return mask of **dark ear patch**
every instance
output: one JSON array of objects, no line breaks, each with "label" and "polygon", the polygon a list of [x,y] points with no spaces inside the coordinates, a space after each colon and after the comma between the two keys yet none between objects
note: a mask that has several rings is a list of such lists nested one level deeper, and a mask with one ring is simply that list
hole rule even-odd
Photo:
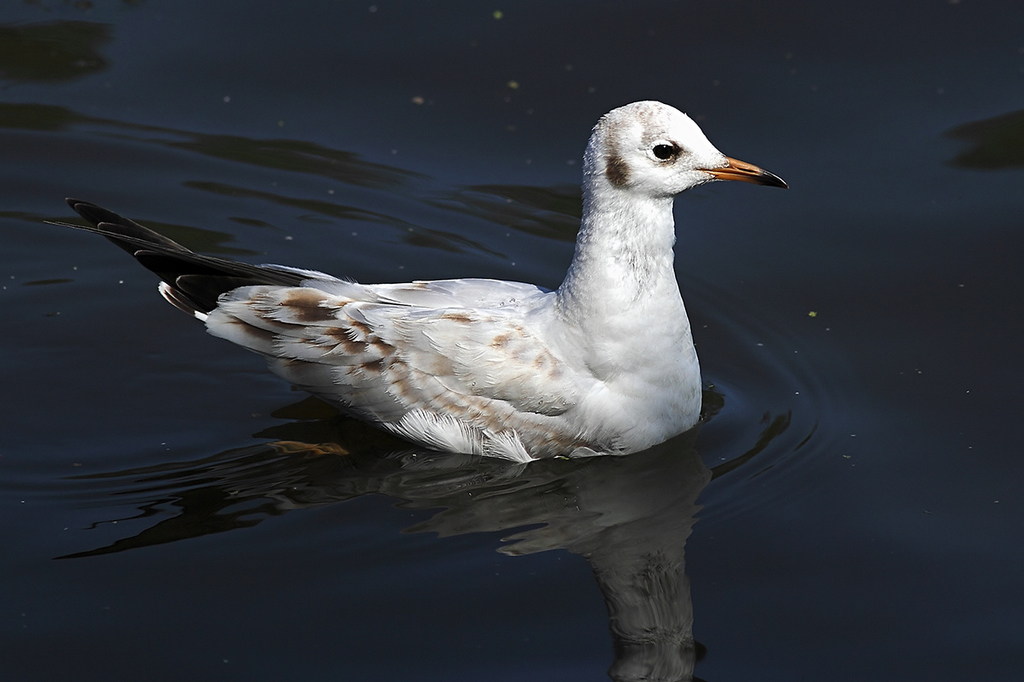
[{"label": "dark ear patch", "polygon": [[608,158],[605,172],[608,179],[613,185],[621,187],[627,185],[629,181],[629,169],[627,164],[624,159],[616,155],[614,155]]}]

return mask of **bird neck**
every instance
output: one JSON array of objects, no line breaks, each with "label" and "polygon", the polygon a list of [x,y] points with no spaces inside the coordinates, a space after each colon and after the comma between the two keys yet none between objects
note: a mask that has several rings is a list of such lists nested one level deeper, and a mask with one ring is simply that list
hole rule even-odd
[{"label": "bird neck", "polygon": [[564,315],[577,321],[600,319],[630,309],[664,306],[668,299],[680,300],[673,265],[674,226],[671,197],[650,197],[618,189],[600,180],[584,190],[583,215],[572,262],[565,279],[557,291],[559,307]]}]

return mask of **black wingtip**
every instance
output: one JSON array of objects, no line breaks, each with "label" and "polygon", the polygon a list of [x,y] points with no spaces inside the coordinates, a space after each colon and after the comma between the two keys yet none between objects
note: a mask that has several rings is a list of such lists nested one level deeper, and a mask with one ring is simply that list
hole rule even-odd
[{"label": "black wingtip", "polygon": [[121,226],[138,228],[147,233],[153,232],[146,228],[142,228],[135,223],[109,210],[88,202],[72,198],[67,198],[66,201],[71,208],[83,218],[95,226],[99,226],[102,223],[108,223]]},{"label": "black wingtip", "polygon": [[70,208],[81,215],[82,210],[98,209],[101,208],[92,203],[68,196],[65,201]]},{"label": "black wingtip", "polygon": [[194,253],[171,239],[118,214],[91,203],[73,198],[65,198],[66,203],[92,226],[66,224],[62,225],[97,233],[132,255],[139,263],[159,276],[168,285],[161,290],[166,299],[187,313],[208,312],[215,307],[220,294],[241,286],[267,284],[289,286],[299,286],[307,277],[302,274],[281,269],[247,264]]}]

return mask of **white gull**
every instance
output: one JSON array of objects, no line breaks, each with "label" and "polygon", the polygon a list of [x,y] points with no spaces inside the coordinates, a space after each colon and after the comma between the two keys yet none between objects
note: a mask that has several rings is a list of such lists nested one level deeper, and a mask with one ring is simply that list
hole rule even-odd
[{"label": "white gull", "polygon": [[626,454],[646,449],[696,425],[702,401],[699,364],[673,267],[673,197],[685,190],[715,180],[738,180],[786,188],[778,176],[720,153],[688,116],[665,104],[645,100],[617,108],[599,119],[586,149],[583,170],[583,215],[572,262],[561,286],[553,292],[528,284],[485,279],[464,279],[364,285],[317,272],[274,265],[253,265],[197,254],[151,230],[93,204],[69,199],[68,204],[92,225],[57,224],[89,230],[107,237],[161,277],[160,292],[170,303],[204,321],[210,333],[263,355],[274,373],[350,413],[428,448],[524,461],[545,457]]}]

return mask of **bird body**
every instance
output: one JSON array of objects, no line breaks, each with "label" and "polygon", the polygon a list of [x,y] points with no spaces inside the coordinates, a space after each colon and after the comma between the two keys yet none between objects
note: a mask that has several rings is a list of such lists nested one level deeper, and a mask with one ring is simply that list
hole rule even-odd
[{"label": "bird body", "polygon": [[611,111],[596,125],[584,158],[583,216],[572,263],[561,286],[553,292],[528,284],[482,279],[463,279],[368,285],[342,280],[322,273],[279,266],[255,266],[197,254],[129,220],[86,202],[67,200],[92,226],[70,225],[105,235],[163,278],[160,291],[169,302],[205,321],[208,332],[263,355],[274,373],[350,413],[429,448],[527,461],[541,457],[625,454],[645,449],[697,424],[701,400],[700,369],[673,266],[673,198],[684,189],[720,178],[786,187],[777,176],[720,154],[690,119],[672,107],[655,102],[639,102]]}]

